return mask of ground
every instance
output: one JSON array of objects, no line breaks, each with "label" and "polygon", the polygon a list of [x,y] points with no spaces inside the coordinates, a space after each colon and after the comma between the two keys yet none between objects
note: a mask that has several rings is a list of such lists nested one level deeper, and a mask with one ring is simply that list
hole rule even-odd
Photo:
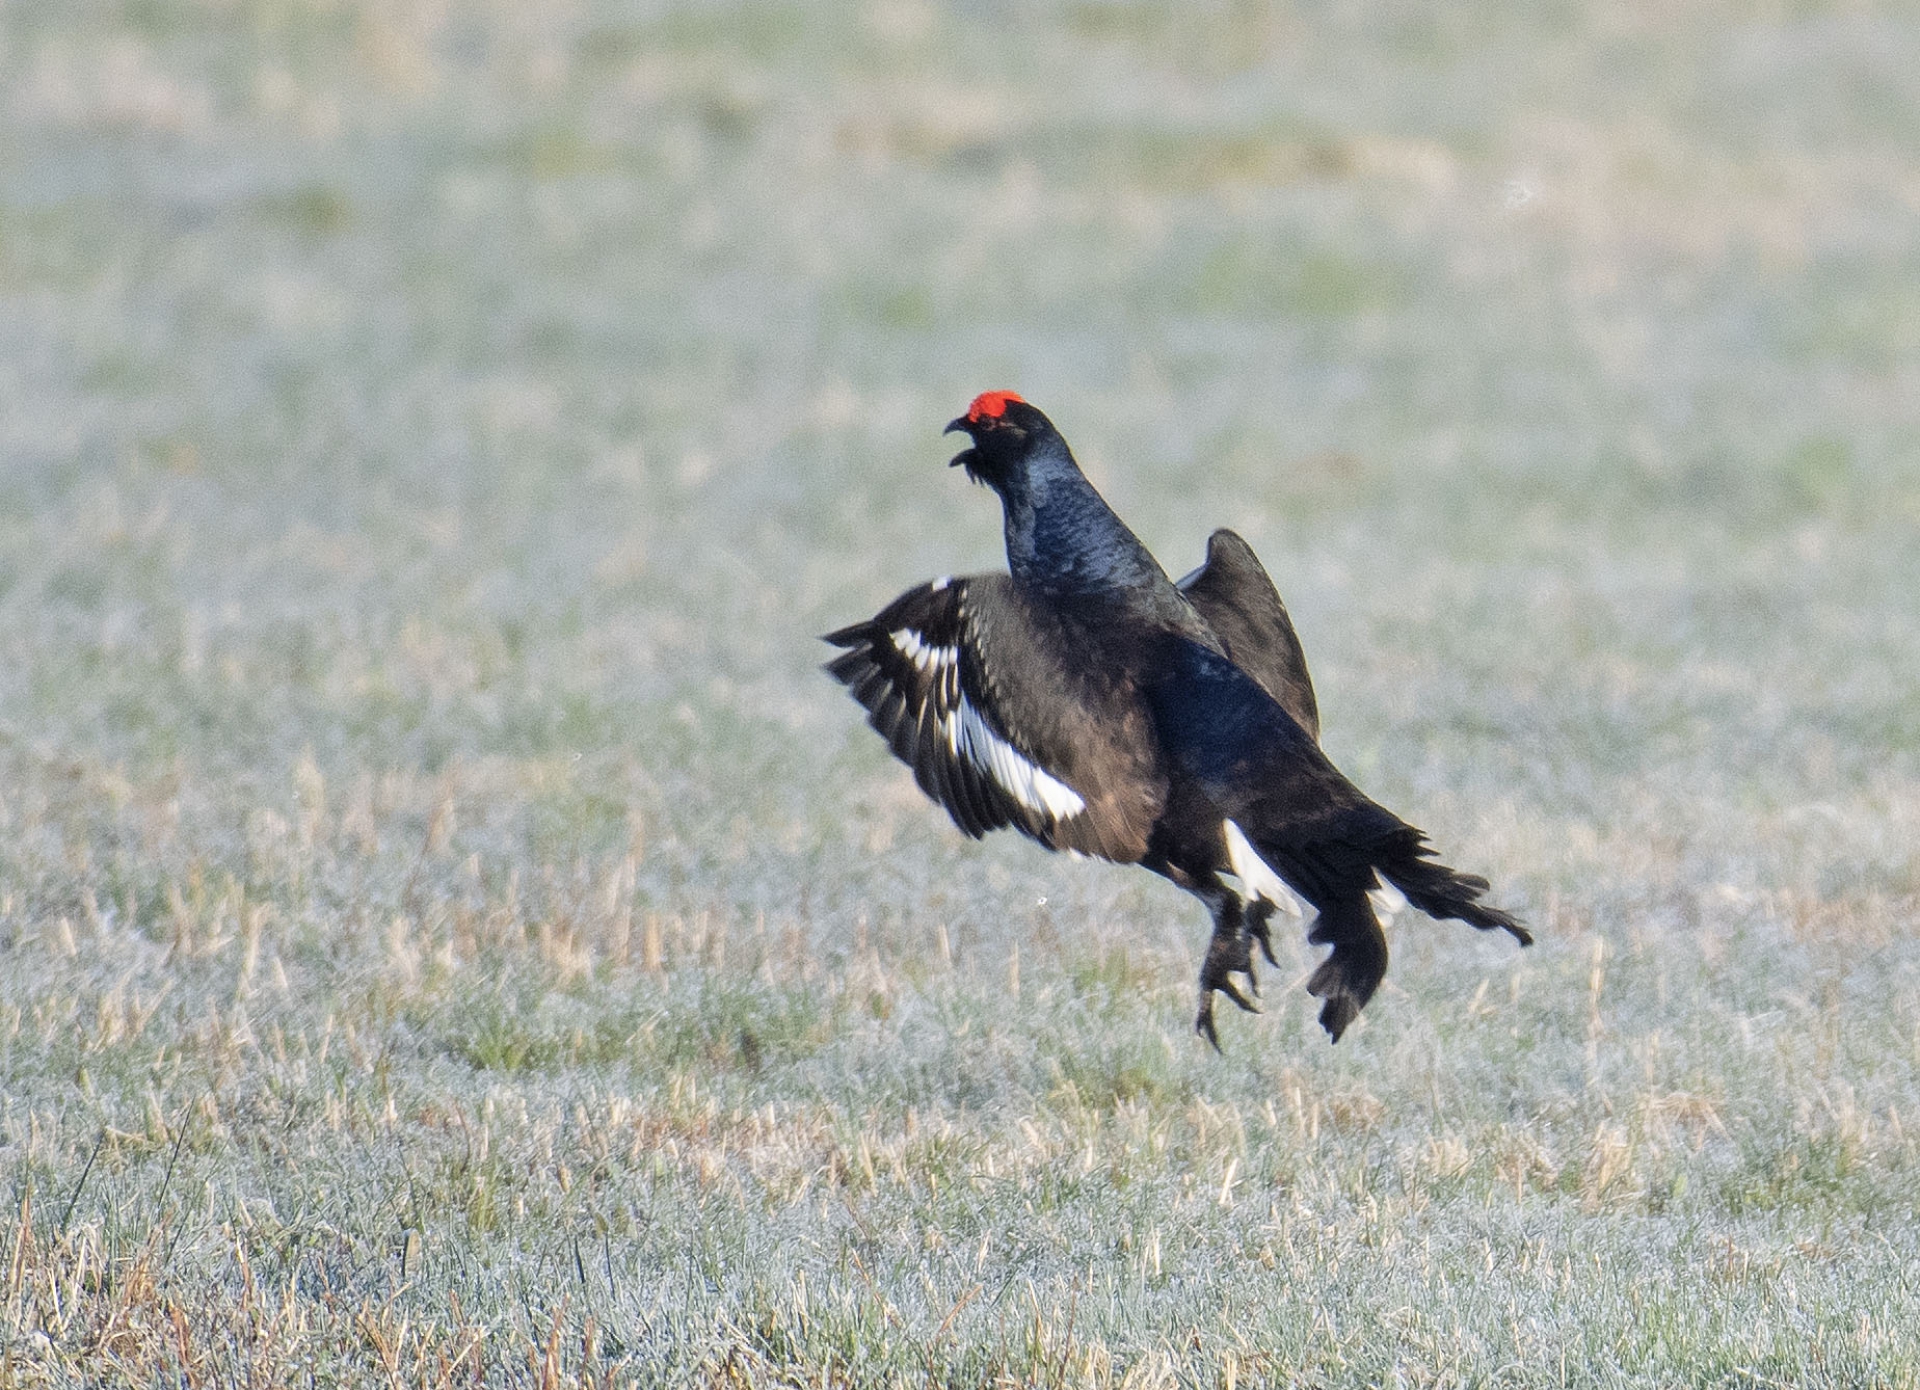
[{"label": "ground", "polygon": [[[1698,5],[481,3],[458,0],[16,0],[0,6],[0,1245],[0,1384],[1424,1385],[1920,1383],[1920,252],[1920,20],[1903,7]],[[939,428],[982,388],[1015,388],[1052,415],[1110,498],[1177,574],[1221,523],[1249,537],[1286,594],[1315,668],[1331,756],[1535,926],[1536,948],[1402,915],[1387,985],[1338,1048],[1319,1035],[1302,983],[1316,953],[1289,927],[1259,1015],[1224,1017],[1222,1058],[1190,1032],[1204,913],[1152,877],[953,831],[820,671],[822,633],[930,576],[1000,564],[995,501],[948,470]]]}]

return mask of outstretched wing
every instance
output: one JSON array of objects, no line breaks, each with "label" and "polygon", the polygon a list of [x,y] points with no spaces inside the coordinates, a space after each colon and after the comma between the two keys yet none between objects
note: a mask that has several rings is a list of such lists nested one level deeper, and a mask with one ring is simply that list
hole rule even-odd
[{"label": "outstretched wing", "polygon": [[1206,563],[1177,582],[1179,588],[1221,640],[1230,659],[1250,676],[1317,741],[1319,734],[1317,704],[1301,644],[1280,595],[1250,546],[1234,532],[1223,527],[1210,535]]},{"label": "outstretched wing", "polygon": [[1022,602],[1007,575],[989,574],[934,581],[907,591],[871,620],[830,633],[823,639],[846,650],[826,666],[868,711],[870,723],[961,830],[973,837],[1010,825],[1050,848],[1071,850],[1121,862],[1138,861],[1165,796],[1164,778],[1155,764],[1148,719],[1135,693],[1068,664],[1074,645],[1045,614]]}]

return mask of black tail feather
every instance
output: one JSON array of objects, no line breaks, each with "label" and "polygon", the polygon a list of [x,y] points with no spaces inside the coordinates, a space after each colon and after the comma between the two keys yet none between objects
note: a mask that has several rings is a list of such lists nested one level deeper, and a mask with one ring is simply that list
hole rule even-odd
[{"label": "black tail feather", "polygon": [[1324,1000],[1318,1021],[1335,1043],[1370,999],[1386,973],[1388,959],[1387,942],[1365,894],[1352,899],[1337,899],[1322,905],[1308,937],[1315,944],[1329,944],[1334,948],[1306,984],[1310,993]]},{"label": "black tail feather", "polygon": [[1319,912],[1309,934],[1310,941],[1334,948],[1308,979],[1308,992],[1323,1000],[1319,1022],[1336,1043],[1371,998],[1387,971],[1388,944],[1366,893],[1383,878],[1395,885],[1413,907],[1435,918],[1462,920],[1481,930],[1503,929],[1523,945],[1531,945],[1532,935],[1518,918],[1481,900],[1490,887],[1486,878],[1458,872],[1436,859],[1420,832],[1375,809],[1376,818],[1392,821],[1383,834],[1378,824],[1368,827],[1375,833],[1348,839],[1311,842],[1304,848],[1263,836],[1255,838],[1255,847]]},{"label": "black tail feather", "polygon": [[1480,930],[1504,929],[1523,945],[1532,945],[1533,937],[1518,917],[1479,901],[1490,885],[1484,877],[1457,872],[1434,858],[1432,850],[1416,837],[1406,851],[1377,863],[1378,872],[1400,890],[1412,906],[1434,918],[1461,920]]}]

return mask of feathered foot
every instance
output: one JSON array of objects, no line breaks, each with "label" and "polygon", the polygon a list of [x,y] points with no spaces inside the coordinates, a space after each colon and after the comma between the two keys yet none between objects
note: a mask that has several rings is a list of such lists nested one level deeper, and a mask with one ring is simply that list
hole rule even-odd
[{"label": "feathered foot", "polygon": [[1222,1052],[1213,1015],[1213,995],[1218,990],[1244,1011],[1256,1013],[1260,1011],[1241,991],[1231,978],[1236,974],[1244,974],[1253,993],[1258,994],[1246,923],[1238,896],[1223,892],[1210,903],[1214,912],[1214,929],[1200,973],[1200,997],[1195,1029],[1218,1052]]},{"label": "feathered foot", "polygon": [[[1254,899],[1245,909],[1245,930],[1260,947],[1263,955],[1270,965],[1278,969],[1279,963],[1273,952],[1269,920],[1277,909],[1273,903],[1263,897]],[[1249,979],[1254,977],[1249,969]],[[1257,983],[1254,992],[1258,994]]]}]

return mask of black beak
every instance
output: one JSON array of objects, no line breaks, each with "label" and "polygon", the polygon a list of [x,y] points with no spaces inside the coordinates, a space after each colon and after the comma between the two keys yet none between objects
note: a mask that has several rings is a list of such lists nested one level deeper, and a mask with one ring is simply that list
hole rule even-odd
[{"label": "black beak", "polygon": [[[965,416],[954,418],[943,430],[943,435],[958,432],[968,433],[971,437],[972,432],[969,422]],[[969,466],[975,455],[974,449],[966,449],[949,461],[949,467]]]}]

